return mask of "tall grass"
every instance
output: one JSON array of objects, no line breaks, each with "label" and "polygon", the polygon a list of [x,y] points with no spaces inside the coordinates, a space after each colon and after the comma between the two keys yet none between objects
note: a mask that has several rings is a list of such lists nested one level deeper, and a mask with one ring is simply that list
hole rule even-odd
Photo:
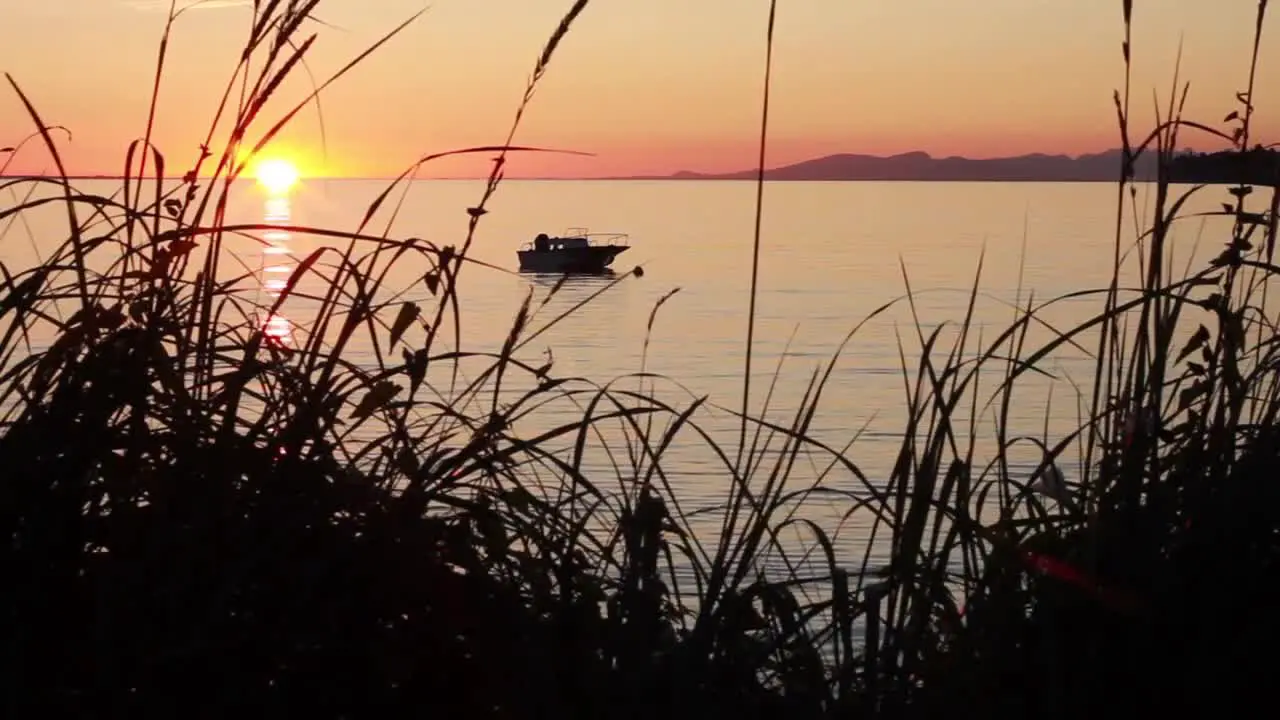
[{"label": "tall grass", "polygon": [[[1265,654],[1279,637],[1270,610],[1276,599],[1277,337],[1266,299],[1274,267],[1276,190],[1262,211],[1249,203],[1255,189],[1235,186],[1221,214],[1234,220],[1222,254],[1210,266],[1179,278],[1170,269],[1168,242],[1188,198],[1159,176],[1152,225],[1131,239],[1124,228],[1138,217],[1131,161],[1144,151],[1170,158],[1182,132],[1220,132],[1181,117],[1186,90],[1178,87],[1149,136],[1130,136],[1128,80],[1116,103],[1127,160],[1120,177],[1111,286],[1019,308],[1013,322],[990,341],[973,324],[980,273],[950,349],[918,319],[915,351],[901,344],[907,418],[895,464],[886,477],[867,477],[842,449],[813,438],[814,414],[837,359],[815,374],[788,422],[767,420],[773,387],[755,410],[750,384],[756,296],[754,262],[741,407],[732,410],[701,397],[679,406],[662,401],[648,372],[599,384],[526,358],[528,344],[564,318],[525,298],[500,349],[465,349],[459,311],[461,277],[483,271],[468,250],[511,153],[537,151],[514,140],[533,92],[587,1],[574,1],[540,55],[504,143],[424,156],[381,194],[355,229],[289,227],[332,243],[302,259],[269,313],[298,300],[296,342],[285,345],[262,330],[253,272],[236,266],[227,243],[268,228],[228,218],[228,194],[251,157],[402,25],[274,120],[265,109],[318,41],[307,28],[320,0],[262,0],[196,166],[173,178],[148,129],[128,150],[121,190],[108,197],[81,191],[66,176],[55,136],[15,78],[8,79],[36,129],[15,151],[43,144],[60,176],[0,181],[0,227],[56,204],[67,214],[66,236],[30,268],[0,267],[0,491],[3,696],[9,714],[221,716],[281,711],[304,717],[358,717],[428,711],[490,716],[932,716],[955,711],[1046,718],[1114,708],[1216,711],[1262,697]],[[497,156],[464,237],[450,246],[394,237],[392,220],[417,167],[458,152]],[[1055,439],[1009,423],[1019,387],[1061,348],[1093,346],[1094,368],[1076,432]],[[693,532],[707,510],[682,507],[666,452],[694,441],[721,464],[727,491],[716,535]],[[839,557],[826,529],[802,515],[811,498],[836,498],[877,520],[863,557]],[[1047,326],[1044,308],[1077,297],[1095,298],[1097,315],[1069,331]],[[795,463],[817,457],[857,479],[856,489],[795,481]],[[390,264],[419,263],[427,301],[413,303],[387,281]],[[1224,139],[1247,151],[1253,114],[1253,71]],[[738,448],[722,447],[702,420],[715,408],[741,421]],[[522,433],[553,402],[577,403],[580,419]],[[1027,443],[1043,452],[1037,472],[1020,478],[1011,459]],[[151,107],[158,105],[175,12],[162,39]],[[998,451],[981,457],[976,432],[993,417]],[[613,473],[587,472],[589,447],[606,451]],[[890,548],[890,563],[872,566],[872,545]],[[1053,339],[1032,346],[1030,329],[1048,327]],[[1123,2],[1127,69],[1132,7]],[[783,539],[797,529],[813,540],[803,548]],[[1259,2],[1254,65],[1267,7]],[[770,2],[767,43],[771,53],[776,4]],[[767,68],[760,163],[767,137]],[[356,361],[354,349],[371,347],[373,362]],[[757,221],[767,194],[757,176]]]}]

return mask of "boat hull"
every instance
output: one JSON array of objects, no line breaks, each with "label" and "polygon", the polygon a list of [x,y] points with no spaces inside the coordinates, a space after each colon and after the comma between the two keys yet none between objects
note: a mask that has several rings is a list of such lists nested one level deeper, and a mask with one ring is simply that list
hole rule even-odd
[{"label": "boat hull", "polygon": [[616,257],[629,248],[625,246],[592,246],[586,247],[542,251],[534,250],[517,250],[521,272],[546,273],[598,274],[606,272]]}]

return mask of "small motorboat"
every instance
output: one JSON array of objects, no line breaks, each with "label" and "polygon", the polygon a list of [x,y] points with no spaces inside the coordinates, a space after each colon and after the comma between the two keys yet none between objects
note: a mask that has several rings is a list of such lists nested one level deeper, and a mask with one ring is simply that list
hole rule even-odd
[{"label": "small motorboat", "polygon": [[618,233],[590,233],[584,228],[571,228],[558,237],[539,233],[531,243],[526,244],[517,251],[521,272],[554,273],[597,274],[606,272],[615,258],[629,248],[627,235]]}]

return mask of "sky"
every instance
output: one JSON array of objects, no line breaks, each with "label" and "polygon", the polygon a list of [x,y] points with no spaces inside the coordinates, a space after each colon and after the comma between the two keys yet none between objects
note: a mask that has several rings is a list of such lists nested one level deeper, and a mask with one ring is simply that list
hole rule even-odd
[{"label": "sky", "polygon": [[[774,166],[838,152],[884,155],[913,151],[984,158],[1034,152],[1080,154],[1119,146],[1112,94],[1123,82],[1121,0],[779,0],[767,164]],[[520,144],[592,153],[591,157],[525,154],[512,158],[509,176],[596,176],[733,171],[755,166],[768,0],[592,0],[557,52],[515,139]],[[393,176],[427,153],[502,142],[537,55],[572,0],[429,0],[342,0],[321,0],[307,67],[323,79],[415,12],[428,8],[420,18],[321,96],[321,108],[304,111],[268,152],[298,162],[305,176]],[[128,142],[142,135],[168,0],[0,0],[0,71],[11,74],[49,124],[65,125],[73,136],[60,147],[72,174],[119,174]],[[1218,127],[1245,84],[1257,0],[1134,0],[1134,121],[1149,128],[1154,97],[1167,106],[1180,44],[1182,80],[1191,82],[1186,114]],[[170,168],[190,167],[240,52],[253,11],[249,0],[214,0],[178,20],[166,62],[155,136]],[[1256,137],[1270,142],[1280,129],[1280,96],[1267,96],[1280,66],[1280,39],[1264,35]],[[15,144],[34,126],[6,82],[0,86],[0,147]],[[266,114],[277,118],[311,89],[303,72],[288,80]],[[474,174],[488,169],[483,156],[433,163],[426,175]],[[10,167],[10,173],[51,171],[50,155],[29,144]]]}]

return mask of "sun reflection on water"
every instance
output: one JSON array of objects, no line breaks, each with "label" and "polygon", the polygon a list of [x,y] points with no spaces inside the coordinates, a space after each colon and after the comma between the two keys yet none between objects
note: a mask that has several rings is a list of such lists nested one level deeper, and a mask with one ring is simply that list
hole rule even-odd
[{"label": "sun reflection on water", "polygon": [[[293,263],[289,262],[291,234],[283,228],[263,231],[261,238],[263,242],[259,271],[260,288],[266,299],[265,306],[275,305],[288,284],[288,278],[295,268]],[[289,192],[297,181],[297,174],[288,163],[281,161],[266,161],[259,166],[258,179],[260,184],[267,192],[263,213],[264,224],[287,226],[291,220],[291,210]],[[292,323],[283,315],[270,312],[268,308],[263,308],[260,327],[267,338],[282,343],[290,342],[293,329]]]}]

